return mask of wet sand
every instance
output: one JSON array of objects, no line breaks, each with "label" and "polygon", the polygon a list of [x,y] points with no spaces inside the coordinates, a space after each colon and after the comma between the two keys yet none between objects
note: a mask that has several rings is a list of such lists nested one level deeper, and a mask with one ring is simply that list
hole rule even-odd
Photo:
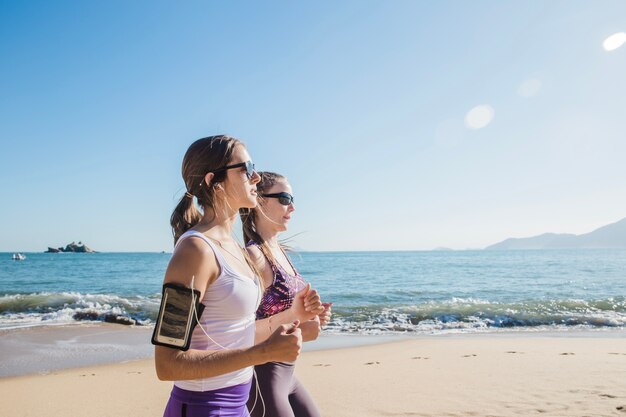
[{"label": "wet sand", "polygon": [[[137,327],[103,323],[75,325],[54,325],[8,330],[0,330],[0,377],[34,374],[43,374],[63,369],[120,362],[153,357],[154,348],[150,343],[153,327]],[[405,339],[406,336],[391,335],[387,336],[339,335],[331,335],[323,334],[318,340],[305,344],[304,351],[327,349],[374,344]]]}]

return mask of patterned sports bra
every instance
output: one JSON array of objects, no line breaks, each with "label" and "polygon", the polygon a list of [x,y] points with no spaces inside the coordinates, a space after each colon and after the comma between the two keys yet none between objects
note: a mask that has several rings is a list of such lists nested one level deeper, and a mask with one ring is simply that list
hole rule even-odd
[{"label": "patterned sports bra", "polygon": [[[285,256],[296,275],[291,275],[278,263],[266,258],[272,268],[274,279],[271,285],[266,288],[259,307],[256,312],[256,319],[262,319],[267,318],[290,308],[297,293],[306,286],[306,282],[293,265],[287,256]],[[248,246],[254,245],[259,246],[256,242],[249,242]]]}]

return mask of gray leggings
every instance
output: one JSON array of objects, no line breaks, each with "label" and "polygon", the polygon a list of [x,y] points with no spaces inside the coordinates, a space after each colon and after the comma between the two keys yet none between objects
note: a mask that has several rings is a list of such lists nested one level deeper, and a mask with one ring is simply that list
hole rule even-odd
[{"label": "gray leggings", "polygon": [[[265,406],[265,417],[321,417],[320,413],[311,396],[294,375],[295,363],[270,362],[255,367],[256,376],[258,380],[260,390]],[[263,406],[256,387],[256,380],[253,378],[248,404],[248,408],[252,417],[263,417]],[[256,405],[252,408],[256,397]]]}]

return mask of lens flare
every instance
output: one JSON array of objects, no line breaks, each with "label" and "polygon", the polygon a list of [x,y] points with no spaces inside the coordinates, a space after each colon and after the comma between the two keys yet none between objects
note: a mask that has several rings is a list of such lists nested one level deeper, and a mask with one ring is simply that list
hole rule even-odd
[{"label": "lens flare", "polygon": [[474,129],[480,129],[485,127],[491,123],[494,117],[495,113],[494,109],[488,105],[480,105],[473,108],[466,114],[465,119],[465,124],[467,128]]},{"label": "lens flare", "polygon": [[612,51],[617,49],[623,45],[626,41],[626,32],[619,32],[610,36],[604,40],[603,44],[603,48],[607,51]]}]

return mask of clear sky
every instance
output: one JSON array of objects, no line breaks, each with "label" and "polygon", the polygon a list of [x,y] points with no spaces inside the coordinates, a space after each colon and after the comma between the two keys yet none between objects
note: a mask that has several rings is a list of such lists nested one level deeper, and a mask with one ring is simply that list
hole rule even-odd
[{"label": "clear sky", "polygon": [[443,246],[457,249],[482,247],[509,237],[522,237],[548,232],[583,233],[626,216],[626,45],[608,52],[602,44],[612,34],[626,31],[626,1],[326,1],[304,2],[16,1],[0,0],[0,251],[38,251],[80,240],[101,251],[171,251],[170,213],[184,192],[179,168],[186,148],[197,138],[225,132],[245,140],[257,167],[287,174],[294,189],[296,208],[288,234],[301,233],[293,244],[307,250],[411,250]]}]

